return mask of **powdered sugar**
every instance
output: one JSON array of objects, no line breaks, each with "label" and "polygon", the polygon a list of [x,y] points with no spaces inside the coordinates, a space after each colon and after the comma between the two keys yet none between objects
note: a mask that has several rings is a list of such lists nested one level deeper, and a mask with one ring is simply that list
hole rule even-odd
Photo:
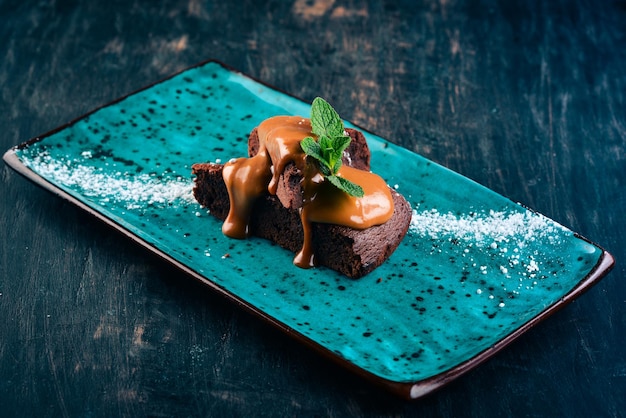
[{"label": "powdered sugar", "polygon": [[520,243],[532,241],[539,237],[550,239],[557,236],[556,232],[564,230],[562,226],[541,215],[529,211],[519,212],[490,211],[486,214],[472,213],[459,216],[449,213],[441,213],[435,209],[419,212],[414,209],[410,226],[410,231],[424,237],[439,239],[448,237],[480,243],[485,243],[493,249],[498,248],[498,244],[514,238]]},{"label": "powdered sugar", "polygon": [[[34,171],[60,185],[73,189],[79,189],[82,194],[89,197],[97,197],[100,204],[119,203],[129,210],[138,209],[146,205],[169,205],[177,203],[190,203],[194,201],[192,192],[193,184],[191,179],[175,176],[169,177],[165,175],[147,174],[136,174],[119,171],[112,172],[90,165],[84,165],[79,161],[68,159],[61,160],[52,158],[48,153],[41,153],[32,158],[24,155],[24,162]],[[82,153],[82,158],[89,159],[92,155],[87,151]]]},{"label": "powdered sugar", "polygon": [[[523,290],[533,290],[539,281],[556,274],[553,267],[544,266],[540,248],[546,245],[550,248],[563,242],[563,237],[572,232],[557,223],[541,215],[528,210],[488,211],[456,215],[452,213],[442,213],[435,209],[419,211],[414,209],[409,231],[421,238],[432,242],[432,246],[423,248],[430,251],[431,256],[444,253],[462,263],[466,272],[473,272],[479,276],[494,275],[501,278],[501,289],[510,295],[517,295]],[[484,288],[477,288],[473,291],[478,295],[484,294]],[[498,307],[504,307],[503,299],[498,299]],[[497,300],[491,291],[487,298]]]}]

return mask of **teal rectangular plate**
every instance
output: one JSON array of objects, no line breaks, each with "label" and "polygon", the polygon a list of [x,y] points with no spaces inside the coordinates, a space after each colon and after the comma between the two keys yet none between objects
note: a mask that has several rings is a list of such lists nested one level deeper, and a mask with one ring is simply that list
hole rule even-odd
[{"label": "teal rectangular plate", "polygon": [[372,154],[372,169],[406,197],[414,210],[410,231],[394,254],[379,269],[356,281],[324,268],[304,270],[292,266],[292,254],[262,239],[234,240],[222,236],[220,224],[193,200],[191,166],[195,162],[224,161],[247,154],[247,134],[266,117],[283,114],[309,116],[310,105],[213,60],[188,69],[102,107],[52,131],[5,152],[4,161],[19,173],[93,215],[194,277],[361,376],[405,398],[417,398],[435,390],[483,362],[548,315],[568,303],[602,278],[615,263],[610,253],[555,222],[468,179],[371,133],[365,132]]}]

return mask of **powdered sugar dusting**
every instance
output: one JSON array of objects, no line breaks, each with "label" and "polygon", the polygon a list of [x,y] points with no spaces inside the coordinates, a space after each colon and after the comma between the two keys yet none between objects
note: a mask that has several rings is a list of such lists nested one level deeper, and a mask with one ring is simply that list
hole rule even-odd
[{"label": "powdered sugar dusting", "polygon": [[[81,193],[86,196],[99,198],[99,203],[105,205],[109,203],[121,203],[127,210],[138,209],[146,205],[166,206],[177,203],[182,204],[190,203],[194,201],[192,192],[193,184],[192,180],[178,176],[176,177],[159,176],[155,174],[136,174],[118,171],[112,173],[90,165],[84,165],[75,160],[60,160],[54,159],[47,153],[42,153],[32,158],[25,156],[24,161],[30,168],[44,177],[66,187],[80,189]],[[81,156],[89,160],[91,154],[84,152]]]},{"label": "powdered sugar dusting", "polygon": [[494,248],[500,243],[514,238],[520,242],[532,241],[539,237],[550,239],[557,236],[557,232],[565,230],[565,228],[543,216],[529,211],[515,213],[491,210],[486,214],[471,213],[459,216],[449,213],[441,213],[435,209],[419,212],[414,209],[410,226],[411,232],[433,239],[439,239],[449,237],[453,237],[460,240],[469,240],[480,243],[488,241],[489,245]]},{"label": "powdered sugar dusting", "polygon": [[[423,248],[429,251],[431,255],[442,253],[455,257],[462,265],[465,272],[473,272],[479,276],[494,275],[501,278],[501,290],[507,293],[507,298],[517,295],[523,290],[533,290],[540,281],[557,274],[553,266],[545,265],[539,249],[546,244],[551,247],[562,243],[564,237],[571,233],[568,229],[541,215],[530,211],[500,211],[476,212],[458,215],[451,213],[442,213],[435,209],[420,211],[414,209],[410,226],[410,232],[431,242],[432,246]],[[498,308],[503,308],[505,304],[503,297],[495,298],[493,288],[487,293],[484,288],[479,287],[474,290],[475,295],[486,295],[488,299],[498,303]]]}]

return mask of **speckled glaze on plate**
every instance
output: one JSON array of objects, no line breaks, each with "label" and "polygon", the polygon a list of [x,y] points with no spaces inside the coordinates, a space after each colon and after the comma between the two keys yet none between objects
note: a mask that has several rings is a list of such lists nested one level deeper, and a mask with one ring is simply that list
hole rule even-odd
[{"label": "speckled glaze on plate", "polygon": [[410,232],[386,264],[361,279],[352,280],[324,268],[302,270],[291,265],[293,255],[262,239],[234,240],[222,236],[221,225],[193,200],[190,167],[195,162],[226,160],[247,154],[247,135],[262,119],[279,114],[309,115],[309,105],[219,63],[210,60],[96,110],[68,124],[8,151],[3,157],[10,166],[34,182],[76,204],[193,276],[362,376],[406,398],[416,398],[429,393],[487,359],[546,316],[575,298],[604,276],[613,265],[613,258],[603,249],[558,224],[416,154],[365,131],[372,153],[372,168],[407,198],[414,210]]}]

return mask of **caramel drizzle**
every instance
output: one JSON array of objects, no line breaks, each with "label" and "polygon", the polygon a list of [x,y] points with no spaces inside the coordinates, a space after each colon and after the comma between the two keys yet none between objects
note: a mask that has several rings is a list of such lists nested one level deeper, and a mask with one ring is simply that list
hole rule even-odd
[{"label": "caramel drizzle", "polygon": [[246,238],[249,234],[249,219],[255,200],[266,193],[275,195],[280,177],[287,165],[292,161],[303,174],[303,205],[300,212],[304,236],[303,246],[294,259],[294,264],[303,268],[310,268],[316,264],[313,246],[312,226],[313,222],[341,225],[356,229],[364,229],[384,223],[392,216],[394,208],[390,190],[382,178],[372,173],[342,165],[338,174],[361,186],[364,191],[364,196],[360,198],[353,197],[338,189],[323,179],[322,175],[310,164],[306,164],[306,157],[300,146],[300,141],[307,136],[312,136],[310,120],[295,116],[276,116],[261,123],[258,128],[259,150],[255,156],[248,158],[238,158],[226,163],[223,170],[223,177],[229,194],[230,210],[222,228],[224,234],[233,238]]}]

